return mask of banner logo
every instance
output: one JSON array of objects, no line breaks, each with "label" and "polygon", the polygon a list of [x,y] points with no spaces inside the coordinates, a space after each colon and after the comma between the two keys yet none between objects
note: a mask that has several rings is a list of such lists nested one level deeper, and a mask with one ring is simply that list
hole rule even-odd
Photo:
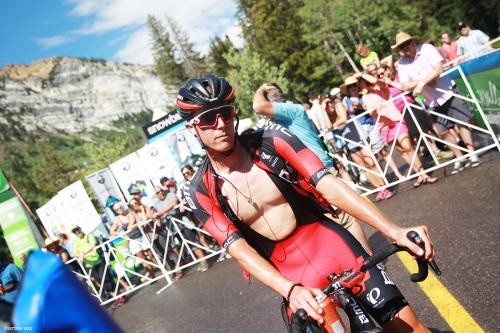
[{"label": "banner logo", "polygon": [[122,165],[122,169],[125,171],[129,171],[130,169],[130,164],[128,162],[124,162]]},{"label": "banner logo", "polygon": [[105,178],[100,175],[98,175],[97,178],[97,182],[101,184],[104,184],[105,182]]}]

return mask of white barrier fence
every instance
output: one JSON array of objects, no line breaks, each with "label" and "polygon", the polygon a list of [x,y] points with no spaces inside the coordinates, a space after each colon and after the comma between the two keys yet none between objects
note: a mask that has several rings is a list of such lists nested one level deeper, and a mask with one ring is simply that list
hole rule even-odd
[{"label": "white barrier fence", "polygon": [[[405,92],[383,103],[383,105],[390,103],[400,98],[404,101],[405,107],[400,120],[397,126],[397,131],[396,138],[399,134],[405,113],[409,113],[414,121],[419,133],[419,137],[416,146],[415,152],[411,158],[411,162],[405,179],[392,181],[387,180],[388,168],[388,162],[383,168],[373,152],[372,153],[371,144],[363,134],[364,130],[360,128],[358,119],[375,111],[375,107],[347,120],[347,124],[353,123],[355,125],[362,142],[355,142],[337,134],[334,136],[360,148],[368,148],[372,158],[376,165],[377,171],[369,169],[352,161],[344,156],[335,155],[345,166],[349,166],[357,168],[365,173],[369,173],[382,179],[385,185],[374,188],[368,188],[359,183],[354,185],[360,192],[364,196],[377,192],[382,189],[390,187],[417,177],[423,174],[439,169],[473,155],[479,155],[484,152],[493,148],[497,148],[500,152],[500,145],[498,139],[492,129],[469,83],[460,66],[456,66],[443,73],[441,77],[449,74],[457,70],[466,85],[470,98],[453,93],[453,96],[474,104],[486,126],[486,129],[428,110],[417,104],[411,104],[403,97],[412,91]],[[431,115],[444,118],[487,136],[493,142],[473,151],[455,144],[450,143],[442,139],[424,132],[417,121],[414,113],[411,108],[415,108],[426,112]],[[462,151],[464,155],[458,158],[455,157],[446,161],[441,161],[431,153],[434,164],[431,168],[418,172],[413,172],[413,167],[418,156],[418,149],[422,144],[427,148],[429,152],[433,151],[428,140],[433,140],[458,149]],[[393,157],[397,140],[395,139],[389,146],[389,157]],[[380,121],[380,113],[376,120],[376,127]],[[436,91],[445,92],[441,88]]]},{"label": "white barrier fence", "polygon": [[[112,242],[119,238],[131,241],[128,235],[131,231],[126,231],[121,235],[110,239],[97,246],[95,250],[102,253],[104,269],[100,269],[105,273],[100,277],[100,281],[95,281],[91,275],[91,270],[98,267],[86,268],[75,257],[65,264],[70,264],[76,261],[82,270],[74,273],[87,284],[91,293],[98,298],[102,305],[109,303],[123,296],[133,292],[160,279],[165,279],[168,284],[157,292],[157,295],[173,283],[172,277],[178,273],[209,258],[220,255],[224,251],[202,246],[199,242],[194,242],[186,238],[184,233],[188,232],[201,233],[210,237],[207,231],[194,226],[189,222],[173,218],[171,220],[170,231],[163,224],[162,228],[157,227],[155,221],[150,220],[140,223],[138,227],[143,235],[147,240],[154,258],[149,258],[149,260],[144,260],[133,254],[124,246],[114,247]],[[142,270],[134,269],[146,262],[156,270],[155,278],[142,274]],[[113,291],[114,296],[106,298],[104,284],[110,278],[117,281]],[[194,253],[194,248],[202,249],[205,256],[197,257]],[[158,253],[155,249],[157,240],[164,249],[163,253]],[[175,266],[171,268],[167,261],[169,257],[174,257]],[[141,283],[135,285],[131,280],[140,279]],[[178,249],[179,255],[174,255],[173,246]],[[149,228],[150,232],[143,231],[145,227]],[[122,286],[126,291],[119,293]],[[154,264],[153,259],[160,264]]]}]

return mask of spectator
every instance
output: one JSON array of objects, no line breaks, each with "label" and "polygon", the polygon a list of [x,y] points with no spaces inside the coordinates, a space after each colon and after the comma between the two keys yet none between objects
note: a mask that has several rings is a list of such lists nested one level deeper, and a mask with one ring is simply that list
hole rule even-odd
[{"label": "spectator", "polygon": [[[424,94],[424,102],[432,111],[466,123],[472,118],[473,114],[465,100],[452,96],[461,94],[457,87],[453,86],[452,80],[447,76],[439,77],[443,72],[442,56],[429,44],[416,45],[417,37],[413,37],[401,31],[396,37],[396,44],[391,48],[394,52],[398,51],[403,55],[399,63],[399,77],[404,91],[413,90],[413,97]],[[477,167],[481,163],[476,154],[472,154],[469,161],[464,159],[462,151],[456,147],[457,141],[449,131],[456,124],[448,119],[432,114],[432,119],[441,137],[449,143],[448,147],[459,160],[455,164],[451,174],[456,174],[468,166]],[[462,124],[456,123],[463,141],[470,152],[474,152],[474,146],[470,129]]]},{"label": "spectator", "polygon": [[141,190],[137,187],[133,187],[130,191],[130,193],[135,199],[139,200],[142,204],[150,209],[154,208],[154,201],[149,197],[144,196]]},{"label": "spectator", "polygon": [[323,117],[323,113],[321,108],[320,99],[320,94],[314,90],[310,91],[308,95],[309,101],[312,105],[311,109],[307,113],[308,116],[312,121],[319,134],[320,133],[325,134],[327,130]]},{"label": "spectator", "polygon": [[[64,264],[73,259],[69,253],[67,249],[60,245],[60,240],[54,240],[50,238],[46,238],[44,247],[47,251],[52,253],[59,257]],[[71,270],[76,273],[82,274],[81,268],[77,262],[74,261],[66,266]],[[83,279],[80,275],[76,274],[76,276],[81,282]]]},{"label": "spectator", "polygon": [[[459,56],[457,52],[457,43],[455,40],[451,41],[449,36],[448,33],[443,33],[441,37],[441,40],[443,44],[442,47],[446,52],[450,61],[452,61],[458,58]],[[458,65],[459,61],[453,63],[453,65]]]},{"label": "spectator", "polygon": [[58,234],[59,244],[67,250],[70,256],[73,256],[74,243],[76,241],[72,239],[69,239],[67,235],[64,233],[60,233]]},{"label": "spectator", "polygon": [[449,61],[449,57],[446,51],[443,47],[436,47],[431,39],[424,41],[424,44],[429,44],[433,46],[438,52],[442,57],[443,59],[443,64],[447,63]]},{"label": "spectator", "polygon": [[[152,252],[150,244],[145,235],[141,231],[138,225],[147,220],[153,217],[153,213],[137,199],[133,198],[129,203],[130,213],[133,218],[128,224],[126,230],[130,231],[128,235],[131,238],[130,243],[130,252],[135,256],[141,259],[144,267],[149,273],[149,274],[154,280],[155,276],[152,266],[147,263],[147,256],[151,259],[156,266],[160,266]],[[146,224],[143,227],[146,234],[148,224]]]},{"label": "spectator", "polygon": [[[371,116],[379,118],[377,126],[385,143],[391,143],[395,140],[395,147],[408,165],[413,166],[415,173],[423,172],[424,168],[421,163],[419,156],[415,152],[408,133],[408,128],[404,120],[391,99],[390,92],[386,83],[368,74],[361,73],[353,76],[358,79],[358,84],[361,89],[367,89],[368,93],[363,98],[366,104],[369,109],[374,108]],[[438,179],[422,173],[414,184],[415,188],[428,183],[435,183]]]},{"label": "spectator", "polygon": [[182,173],[185,179],[186,180],[190,180],[195,173],[196,172],[194,168],[190,165],[185,165],[181,170]]},{"label": "spectator", "polygon": [[[411,94],[406,94],[405,96],[394,100],[394,104],[401,113],[403,113],[405,108],[405,103],[403,97],[408,102],[408,106],[416,120],[421,130],[425,133],[434,134],[432,122],[426,112],[418,108],[411,106],[417,103]],[[389,90],[393,98],[396,97],[404,92],[402,88],[397,70],[400,61],[395,61],[395,76],[385,77],[383,79],[389,86]],[[404,118],[408,127],[410,136],[415,143],[420,134],[416,124],[408,109],[404,114]],[[434,141],[435,140],[427,139],[434,155],[438,158],[448,158],[453,157],[453,153],[439,150]]]},{"label": "spectator", "polygon": [[[200,243],[204,246],[215,250],[219,250],[220,248],[213,239],[212,237],[205,234],[201,232],[197,232],[200,240]],[[185,165],[181,170],[184,177],[185,181],[190,181],[196,172],[196,170],[190,165]],[[227,259],[232,258],[225,250],[219,257],[217,261],[219,262]],[[191,212],[190,217],[196,224],[199,228],[205,230],[204,226],[200,223],[198,219],[195,219],[193,214]],[[182,204],[184,205],[184,191],[181,190],[182,194],[181,197],[183,200]],[[185,208],[180,208],[183,209]]]},{"label": "spectator", "polygon": [[19,254],[18,258],[19,256],[19,258],[22,262],[22,270],[25,270],[25,268],[27,257],[25,253],[20,253],[22,254]]},{"label": "spectator", "polygon": [[[355,122],[346,123],[348,119],[348,114],[346,108],[340,101],[336,100],[325,99],[322,103],[322,107],[325,113],[325,121],[329,129],[333,130],[334,135],[339,135],[349,140],[347,143],[347,149],[353,161],[357,164],[364,168],[373,172],[366,171],[365,175],[369,182],[376,188],[382,188],[385,184],[383,180],[378,176],[374,174],[379,174],[377,166],[369,149],[365,147],[364,139],[369,139],[369,134],[365,131],[359,131],[358,129],[362,125],[356,126]],[[379,190],[376,196],[376,201],[378,201],[391,198],[394,194],[385,188]]]},{"label": "spectator", "polygon": [[[374,155],[380,153],[389,165],[398,179],[401,180],[405,178],[400,172],[393,158],[389,154],[386,149],[383,141],[378,130],[375,125],[375,119],[368,114],[364,115],[364,116],[357,118],[359,122],[366,132],[369,134],[371,149]],[[343,94],[346,96],[343,101],[345,107],[350,115],[354,116],[362,114],[368,110],[364,103],[358,87],[356,78],[352,77],[348,77],[340,88]]]},{"label": "spectator", "polygon": [[363,69],[367,70],[368,65],[372,64],[376,64],[376,68],[380,67],[381,63],[377,53],[373,51],[369,51],[371,50],[366,46],[364,44],[360,43],[357,47],[356,49],[356,53],[360,56],[360,63]]},{"label": "spectator", "polygon": [[[103,289],[113,297],[117,295],[114,290],[116,286],[110,271],[107,269],[106,264],[95,249],[98,245],[96,238],[93,234],[85,234],[79,226],[72,226],[71,231],[73,233],[77,236],[74,246],[74,255],[84,265],[87,270],[87,274],[90,274],[96,284],[100,287],[103,280]],[[124,305],[129,300],[124,296],[117,299],[114,306],[116,308]]]},{"label": "spectator", "polygon": [[[181,230],[180,230],[183,237],[191,243],[185,245],[189,246],[197,258],[201,260],[197,270],[203,272],[209,269],[209,264],[204,258],[205,255],[202,249],[201,249],[192,243],[200,243],[200,241],[196,230],[188,228],[190,223],[194,227],[194,223],[191,218],[188,217],[179,210],[179,219],[187,223],[186,225],[178,224]],[[165,183],[168,193],[167,197],[177,193],[177,189],[176,185],[174,181],[171,180]],[[176,196],[177,202],[179,201]],[[188,221],[184,218],[187,217]]]},{"label": "spectator", "polygon": [[[179,219],[181,218],[179,212],[175,207],[180,203],[175,193],[171,193],[168,191],[163,190],[163,188],[159,186],[155,186],[154,189],[156,197],[155,206],[158,210],[153,215],[156,221],[158,228],[160,228],[158,240],[160,245],[164,248],[164,252],[172,268],[176,268],[181,257],[179,250],[175,244],[175,238],[179,231],[172,223],[172,217]],[[183,273],[180,269],[172,280],[177,280],[183,277]],[[167,244],[169,233],[170,231],[170,242]]]},{"label": "spectator", "polygon": [[[315,133],[314,126],[301,105],[286,103],[284,95],[281,89],[275,84],[263,84],[256,92],[253,102],[254,111],[259,114],[275,120],[276,123],[289,129],[308,147],[317,155],[333,175],[337,173],[333,166],[332,160],[324,151],[323,145],[321,141]],[[337,218],[329,214],[325,215],[351,232],[355,237],[367,250],[372,252],[363,230],[358,222],[350,215],[340,210],[336,209]],[[333,90],[333,93],[340,93],[340,91]]]},{"label": "spectator", "polygon": [[482,56],[493,50],[489,41],[489,37],[485,33],[480,30],[472,30],[467,24],[463,22],[459,22],[458,25],[461,35],[457,42],[457,55],[465,55],[465,61],[477,58]]},{"label": "spectator", "polygon": [[2,258],[0,258],[0,301],[13,305],[15,302],[20,285],[21,280],[22,272],[17,266],[6,261]]}]

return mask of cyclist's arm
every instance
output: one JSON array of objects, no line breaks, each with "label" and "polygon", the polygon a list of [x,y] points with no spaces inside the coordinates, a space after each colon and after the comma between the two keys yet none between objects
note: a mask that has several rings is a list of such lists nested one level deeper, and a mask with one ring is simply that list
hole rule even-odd
[{"label": "cyclist's arm", "polygon": [[407,248],[418,255],[424,254],[420,248],[405,237],[408,231],[413,230],[420,234],[425,243],[425,260],[432,260],[435,254],[425,226],[421,226],[410,228],[400,228],[388,220],[382,213],[342,182],[332,175],[327,175],[321,178],[316,187],[320,193],[329,203],[338,207],[349,214],[373,227],[378,230],[391,240],[395,242],[399,245]]}]

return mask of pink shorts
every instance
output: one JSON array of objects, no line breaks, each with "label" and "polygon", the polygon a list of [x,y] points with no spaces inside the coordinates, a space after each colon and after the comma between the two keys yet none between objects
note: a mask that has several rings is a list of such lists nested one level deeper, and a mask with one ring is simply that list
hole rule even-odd
[{"label": "pink shorts", "polygon": [[408,128],[405,121],[403,120],[399,129],[399,133],[396,133],[398,128],[399,124],[398,122],[393,123],[391,126],[381,129],[380,132],[382,138],[385,143],[389,143],[391,142],[397,137],[401,135],[409,132]]}]

